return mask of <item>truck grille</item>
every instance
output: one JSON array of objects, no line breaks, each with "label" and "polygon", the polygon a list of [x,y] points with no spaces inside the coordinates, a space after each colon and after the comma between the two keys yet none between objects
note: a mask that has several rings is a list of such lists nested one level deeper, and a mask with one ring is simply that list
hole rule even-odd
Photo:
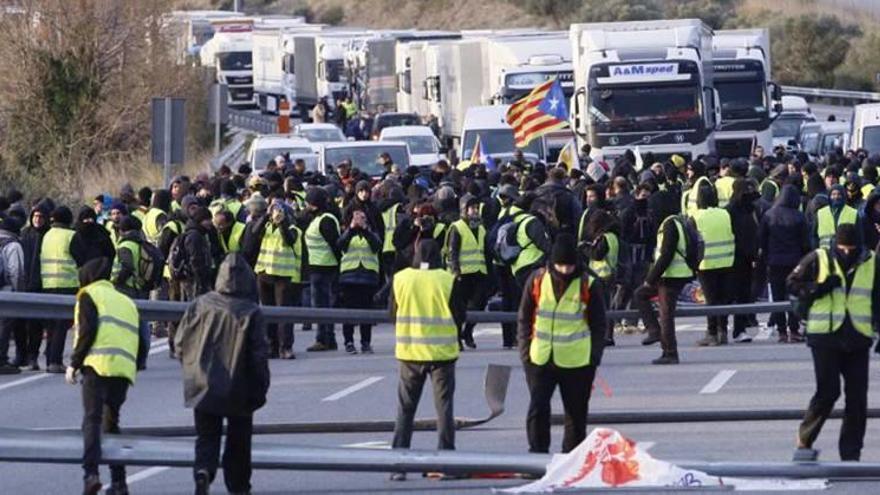
[{"label": "truck grille", "polygon": [[751,155],[753,142],[753,139],[725,139],[725,140],[716,140],[716,146],[719,156],[725,158],[747,158]]},{"label": "truck grille", "polygon": [[232,85],[253,85],[253,80],[252,76],[226,76],[227,84]]}]

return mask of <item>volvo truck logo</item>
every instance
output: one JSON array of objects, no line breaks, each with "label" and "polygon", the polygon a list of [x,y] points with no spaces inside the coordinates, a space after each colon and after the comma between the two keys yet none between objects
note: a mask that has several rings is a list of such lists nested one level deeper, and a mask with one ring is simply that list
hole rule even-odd
[{"label": "volvo truck logo", "polygon": [[683,134],[675,134],[674,137],[675,142],[680,144],[684,142],[685,138]]},{"label": "volvo truck logo", "polygon": [[641,138],[643,143],[650,143],[652,139],[651,136],[646,135]]},{"label": "volvo truck logo", "polygon": [[612,145],[618,145],[619,143],[619,138],[616,136],[611,136],[609,139],[609,143]]}]

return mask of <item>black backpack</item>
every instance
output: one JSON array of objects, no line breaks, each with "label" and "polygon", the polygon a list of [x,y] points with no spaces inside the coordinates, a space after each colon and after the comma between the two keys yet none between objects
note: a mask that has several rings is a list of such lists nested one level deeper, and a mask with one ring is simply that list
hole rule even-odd
[{"label": "black backpack", "polygon": [[685,236],[686,253],[678,253],[684,257],[686,263],[691,270],[696,272],[704,257],[705,249],[705,243],[693,219],[682,215],[676,215],[673,220],[681,225]]},{"label": "black backpack", "polygon": [[148,291],[155,290],[161,286],[165,264],[165,259],[158,247],[147,241],[140,242],[140,256],[139,265],[137,268],[137,281],[141,289]]},{"label": "black backpack", "polygon": [[187,279],[191,276],[189,267],[188,258],[184,244],[185,233],[181,233],[176,237],[172,243],[169,251],[168,264],[172,279],[175,280],[182,280]]}]

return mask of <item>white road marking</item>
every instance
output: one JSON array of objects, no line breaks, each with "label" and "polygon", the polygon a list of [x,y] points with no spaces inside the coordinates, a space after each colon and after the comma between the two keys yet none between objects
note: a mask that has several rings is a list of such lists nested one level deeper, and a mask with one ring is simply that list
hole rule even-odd
[{"label": "white road marking", "polygon": [[335,401],[367,387],[385,378],[381,376],[374,376],[363,380],[358,383],[333,394],[322,399],[322,401]]},{"label": "white road marking", "polygon": [[699,393],[702,394],[713,394],[718,392],[735,374],[737,370],[722,370],[705,385]]},{"label": "white road marking", "polygon": [[140,471],[129,476],[127,476],[126,481],[127,484],[132,484],[145,479],[161,473],[166,471],[170,469],[170,467],[164,466],[155,466]]},{"label": "white road marking", "polygon": [[22,385],[42,379],[47,378],[51,376],[51,374],[45,373],[40,373],[40,374],[27,377],[23,378],[1,385],[0,386],[0,391]]},{"label": "white road marking", "polygon": [[354,448],[377,449],[389,449],[392,447],[388,441],[367,441],[369,442],[364,442],[349,444],[342,445],[342,447]]},{"label": "white road marking", "polygon": [[499,326],[488,326],[490,327],[481,328],[474,331],[473,335],[476,337],[487,335],[502,335],[502,328]]}]

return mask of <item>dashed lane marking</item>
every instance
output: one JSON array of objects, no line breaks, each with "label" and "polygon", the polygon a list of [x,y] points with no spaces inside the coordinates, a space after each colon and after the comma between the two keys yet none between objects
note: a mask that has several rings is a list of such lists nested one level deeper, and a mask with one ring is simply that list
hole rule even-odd
[{"label": "dashed lane marking", "polygon": [[723,370],[718,372],[699,392],[701,394],[713,394],[718,392],[735,374],[737,370]]},{"label": "dashed lane marking", "polygon": [[131,475],[127,476],[126,481],[127,484],[132,484],[143,480],[166,471],[170,469],[170,467],[164,466],[155,466],[140,471]]},{"label": "dashed lane marking", "polygon": [[374,376],[363,380],[353,385],[333,394],[322,399],[322,401],[336,401],[349,395],[365,388],[385,378],[381,376]]},{"label": "dashed lane marking", "polygon": [[0,391],[8,389],[29,383],[50,377],[52,374],[44,373],[39,374],[23,378],[1,385],[0,386]]}]

